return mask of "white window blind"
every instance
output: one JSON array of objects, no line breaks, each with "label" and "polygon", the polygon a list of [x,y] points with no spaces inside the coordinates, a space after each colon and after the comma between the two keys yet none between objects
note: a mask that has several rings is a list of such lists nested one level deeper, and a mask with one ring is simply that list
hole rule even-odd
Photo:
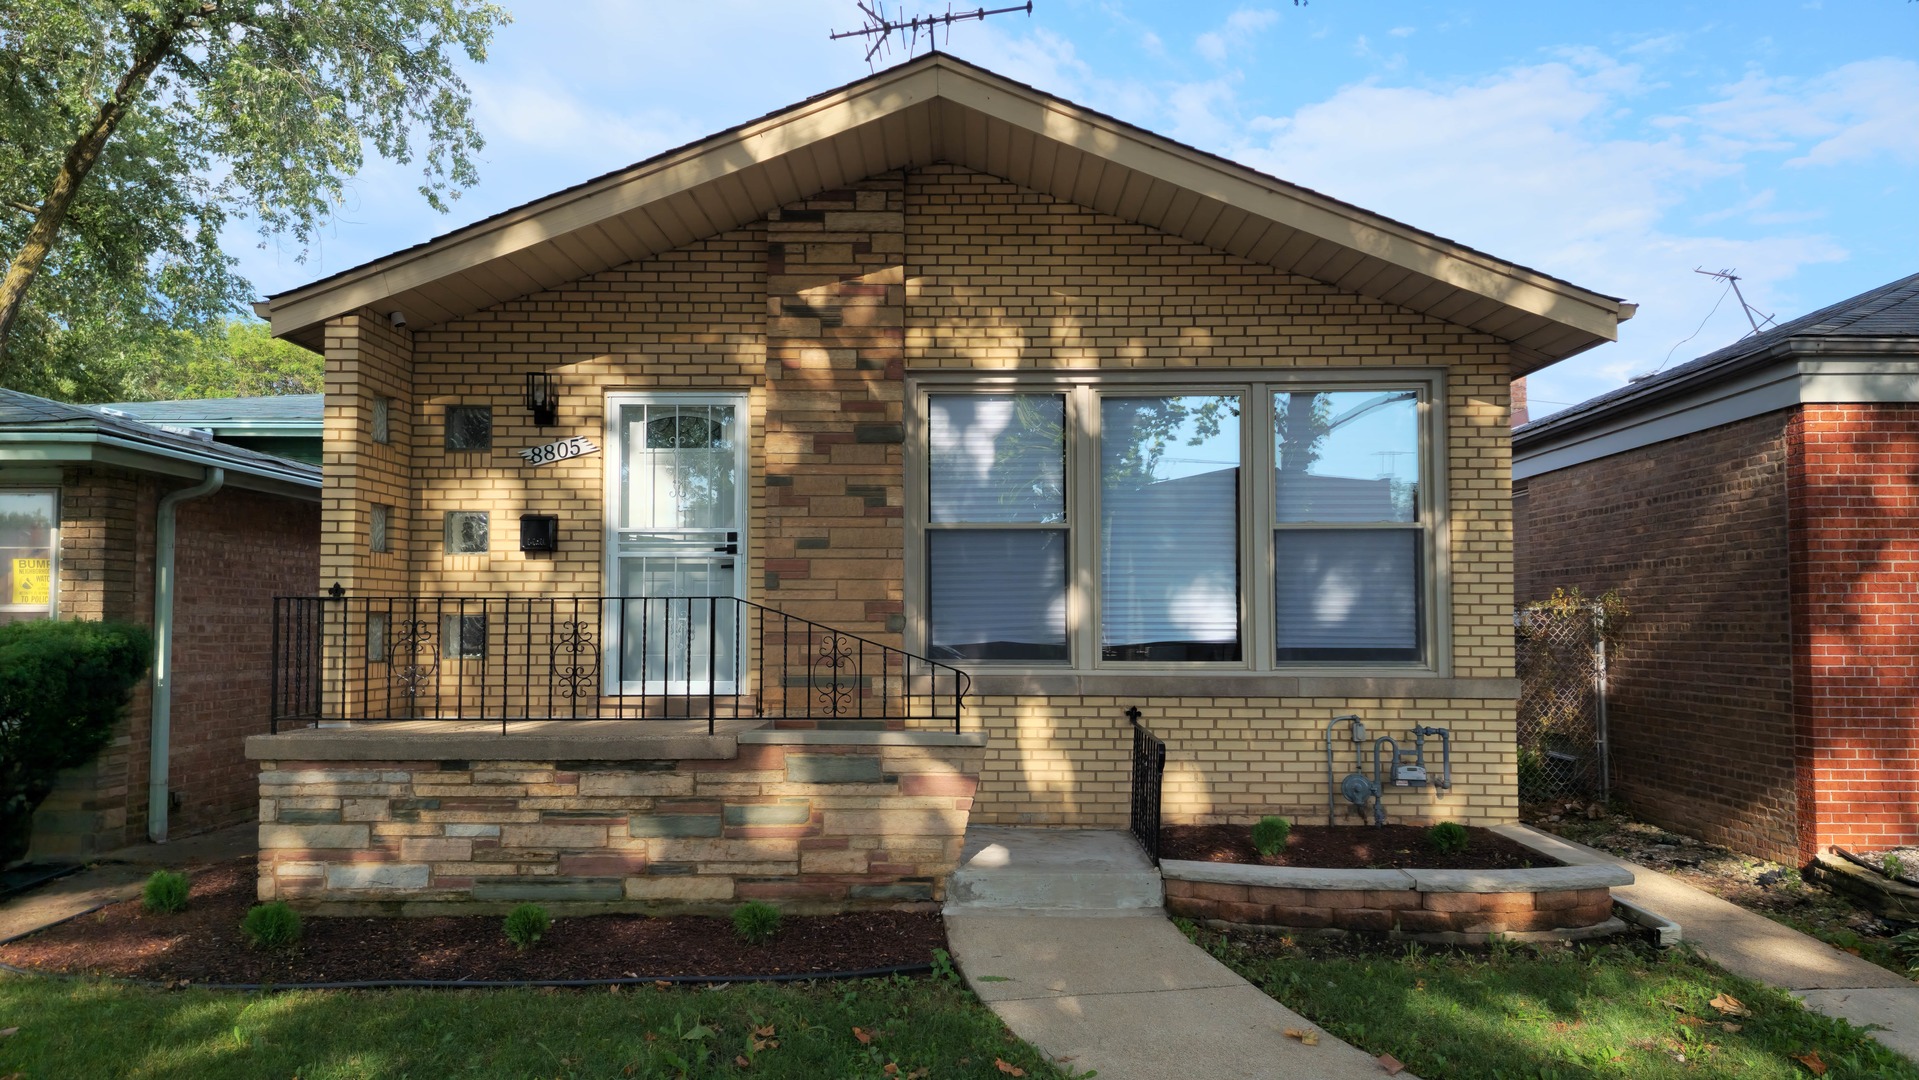
[{"label": "white window blind", "polygon": [[1278,530],[1275,535],[1275,586],[1278,659],[1283,660],[1354,661],[1416,659],[1419,654],[1419,533],[1409,529],[1382,530]]},{"label": "white window blind", "polygon": [[942,530],[929,533],[929,617],[934,657],[985,659],[1060,660],[1067,659],[1066,579],[1067,547],[1065,530]]},{"label": "white window blind", "polygon": [[931,397],[929,413],[931,520],[937,523],[1055,522],[1064,520],[1064,398],[1048,394],[944,395]]}]

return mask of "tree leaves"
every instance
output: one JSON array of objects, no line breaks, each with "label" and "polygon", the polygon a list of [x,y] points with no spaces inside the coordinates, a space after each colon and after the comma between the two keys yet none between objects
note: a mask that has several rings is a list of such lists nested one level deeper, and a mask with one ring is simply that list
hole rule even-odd
[{"label": "tree leaves", "polygon": [[[69,370],[82,356],[59,340],[72,329],[137,336],[164,329],[198,329],[242,308],[252,292],[218,244],[221,231],[233,217],[257,220],[263,237],[287,235],[303,250],[339,206],[368,146],[386,159],[418,165],[424,199],[439,211],[475,180],[474,157],[483,143],[469,116],[469,92],[454,67],[457,56],[479,63],[506,12],[485,0],[283,0],[270,4],[210,4],[116,0],[14,0],[0,7],[0,264],[15,265],[37,220],[58,217],[59,229],[0,359],[0,384],[45,392],[88,375]],[[159,24],[180,26],[149,79],[127,85],[131,103],[89,167],[72,153],[83,133],[96,127]],[[60,217],[62,176],[74,195]]]}]

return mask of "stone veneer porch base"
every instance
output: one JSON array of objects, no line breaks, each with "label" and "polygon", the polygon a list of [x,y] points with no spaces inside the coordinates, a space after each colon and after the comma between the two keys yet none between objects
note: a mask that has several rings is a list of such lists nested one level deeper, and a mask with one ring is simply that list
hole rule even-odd
[{"label": "stone veneer porch base", "polygon": [[772,730],[766,721],[735,721],[708,736],[703,722],[550,723],[436,732],[429,726],[303,730],[248,739],[247,756],[260,762],[259,896],[318,914],[496,914],[530,900],[559,915],[611,912],[710,913],[760,899],[800,913],[935,906],[958,860],[986,743],[985,734],[894,730]]},{"label": "stone veneer porch base", "polygon": [[1176,860],[1161,861],[1168,913],[1211,922],[1309,932],[1361,932],[1456,944],[1480,944],[1496,935],[1515,939],[1592,937],[1625,930],[1625,924],[1613,916],[1610,887],[1632,884],[1632,872],[1614,866],[1571,866],[1499,871],[1455,870],[1345,870],[1279,867]]}]

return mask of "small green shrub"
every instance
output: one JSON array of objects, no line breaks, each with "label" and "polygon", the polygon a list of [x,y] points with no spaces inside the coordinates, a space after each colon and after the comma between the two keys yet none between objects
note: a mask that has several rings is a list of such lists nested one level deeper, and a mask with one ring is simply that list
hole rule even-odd
[{"label": "small green shrub", "polygon": [[242,923],[242,930],[252,948],[274,952],[289,948],[300,940],[302,933],[302,923],[299,914],[281,900],[255,905],[249,910]]},{"label": "small green shrub", "polygon": [[549,915],[542,906],[532,903],[526,903],[518,906],[509,913],[504,922],[504,933],[509,942],[523,950],[538,942],[550,928],[551,922]]},{"label": "small green shrub", "polygon": [[1895,955],[1906,964],[1909,970],[1919,974],[1919,929],[1911,929],[1894,936],[1889,941],[1889,945]]},{"label": "small green shrub", "polygon": [[153,644],[148,630],[134,624],[43,620],[0,625],[0,866],[24,857],[30,845],[33,813],[52,791],[59,771],[90,763],[106,746],[136,684],[146,675]]},{"label": "small green shrub", "polygon": [[1467,850],[1470,840],[1466,827],[1455,822],[1448,821],[1433,825],[1427,831],[1426,838],[1430,847],[1442,854],[1456,854]]},{"label": "small green shrub", "polygon": [[735,908],[732,916],[735,930],[740,938],[751,944],[758,945],[767,943],[778,933],[782,920],[781,912],[771,905],[760,901],[752,901]]},{"label": "small green shrub", "polygon": [[1287,819],[1275,816],[1267,816],[1261,818],[1252,828],[1252,840],[1255,848],[1262,857],[1271,857],[1287,846],[1291,825]]},{"label": "small green shrub", "polygon": [[1891,852],[1886,852],[1882,857],[1880,869],[1883,875],[1890,879],[1896,879],[1902,876],[1905,871],[1904,863],[1898,854]]},{"label": "small green shrub", "polygon": [[142,894],[142,908],[149,913],[170,914],[184,911],[188,906],[190,887],[188,877],[183,873],[161,870],[157,870],[149,877],[144,886]]}]

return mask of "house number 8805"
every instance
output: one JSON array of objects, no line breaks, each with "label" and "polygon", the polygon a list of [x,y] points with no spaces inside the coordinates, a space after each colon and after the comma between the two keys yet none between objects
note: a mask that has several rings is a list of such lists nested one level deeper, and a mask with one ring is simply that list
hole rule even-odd
[{"label": "house number 8805", "polygon": [[518,452],[528,467],[537,467],[598,452],[599,448],[587,438],[576,436],[551,443],[524,449]]}]

